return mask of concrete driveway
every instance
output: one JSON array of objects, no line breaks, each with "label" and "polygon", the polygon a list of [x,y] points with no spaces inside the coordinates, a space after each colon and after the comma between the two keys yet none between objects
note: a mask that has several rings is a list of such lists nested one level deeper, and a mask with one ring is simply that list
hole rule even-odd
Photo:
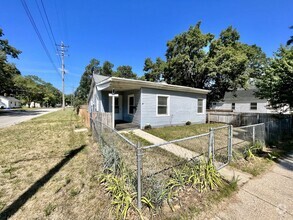
[{"label": "concrete driveway", "polygon": [[60,108],[50,108],[46,109],[39,109],[27,111],[23,110],[0,110],[0,128],[3,128],[11,126],[31,119],[52,112],[60,110]]}]

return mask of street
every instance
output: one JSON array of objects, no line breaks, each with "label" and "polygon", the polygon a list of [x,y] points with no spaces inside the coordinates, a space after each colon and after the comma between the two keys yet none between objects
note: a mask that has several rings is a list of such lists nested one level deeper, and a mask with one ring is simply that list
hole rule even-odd
[{"label": "street", "polygon": [[0,128],[3,128],[11,126],[31,119],[52,112],[60,110],[60,108],[49,108],[47,109],[39,109],[27,111],[23,110],[1,110],[0,113]]}]

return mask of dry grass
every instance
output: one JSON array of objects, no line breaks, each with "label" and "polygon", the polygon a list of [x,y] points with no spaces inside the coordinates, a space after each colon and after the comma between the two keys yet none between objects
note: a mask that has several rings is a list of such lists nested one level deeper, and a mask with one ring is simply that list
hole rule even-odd
[{"label": "dry grass", "polygon": [[99,185],[96,177],[100,170],[101,156],[98,152],[96,146],[89,142],[88,133],[75,133],[74,129],[81,126],[79,118],[73,113],[72,109],[68,109],[64,112],[60,111],[52,113],[46,115],[21,124],[0,130],[0,212],[4,212],[9,209],[14,214],[11,219],[107,219],[112,218],[111,216],[109,200],[103,189]]}]

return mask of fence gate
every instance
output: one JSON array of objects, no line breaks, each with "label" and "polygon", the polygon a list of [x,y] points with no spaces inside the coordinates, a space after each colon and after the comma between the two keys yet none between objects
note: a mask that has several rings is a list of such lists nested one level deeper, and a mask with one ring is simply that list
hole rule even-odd
[{"label": "fence gate", "polygon": [[211,128],[210,131],[209,152],[209,158],[212,158],[214,164],[218,170],[225,166],[231,161],[232,155],[232,147],[233,129],[232,125],[226,125],[228,126],[223,126],[215,128]]}]

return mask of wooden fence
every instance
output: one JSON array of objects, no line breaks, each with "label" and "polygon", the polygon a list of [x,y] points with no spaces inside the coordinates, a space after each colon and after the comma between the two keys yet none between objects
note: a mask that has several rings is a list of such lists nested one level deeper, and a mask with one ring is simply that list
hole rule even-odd
[{"label": "wooden fence", "polygon": [[[112,127],[112,116],[111,112],[93,112],[92,115],[93,120],[95,120],[107,125],[111,127]],[[88,107],[89,106],[85,105],[80,106],[80,107],[78,115],[82,118],[82,120],[84,123],[86,127],[90,128],[90,114],[88,111]]]},{"label": "wooden fence", "polygon": [[112,127],[112,113],[110,112],[94,112],[93,115],[93,119],[95,119],[95,120],[100,122],[110,127]]},{"label": "wooden fence", "polygon": [[291,114],[282,114],[262,113],[243,113],[223,112],[213,112],[211,111],[207,113],[207,121],[210,122],[216,122],[228,124],[231,124],[235,126],[242,126],[255,124],[260,123],[264,123],[275,120],[284,119],[289,119],[293,120],[293,115]]},{"label": "wooden fence", "polygon": [[82,118],[82,120],[85,125],[85,126],[89,128],[90,126],[90,115],[88,111],[88,106],[86,105],[81,105],[79,109],[78,115]]}]

